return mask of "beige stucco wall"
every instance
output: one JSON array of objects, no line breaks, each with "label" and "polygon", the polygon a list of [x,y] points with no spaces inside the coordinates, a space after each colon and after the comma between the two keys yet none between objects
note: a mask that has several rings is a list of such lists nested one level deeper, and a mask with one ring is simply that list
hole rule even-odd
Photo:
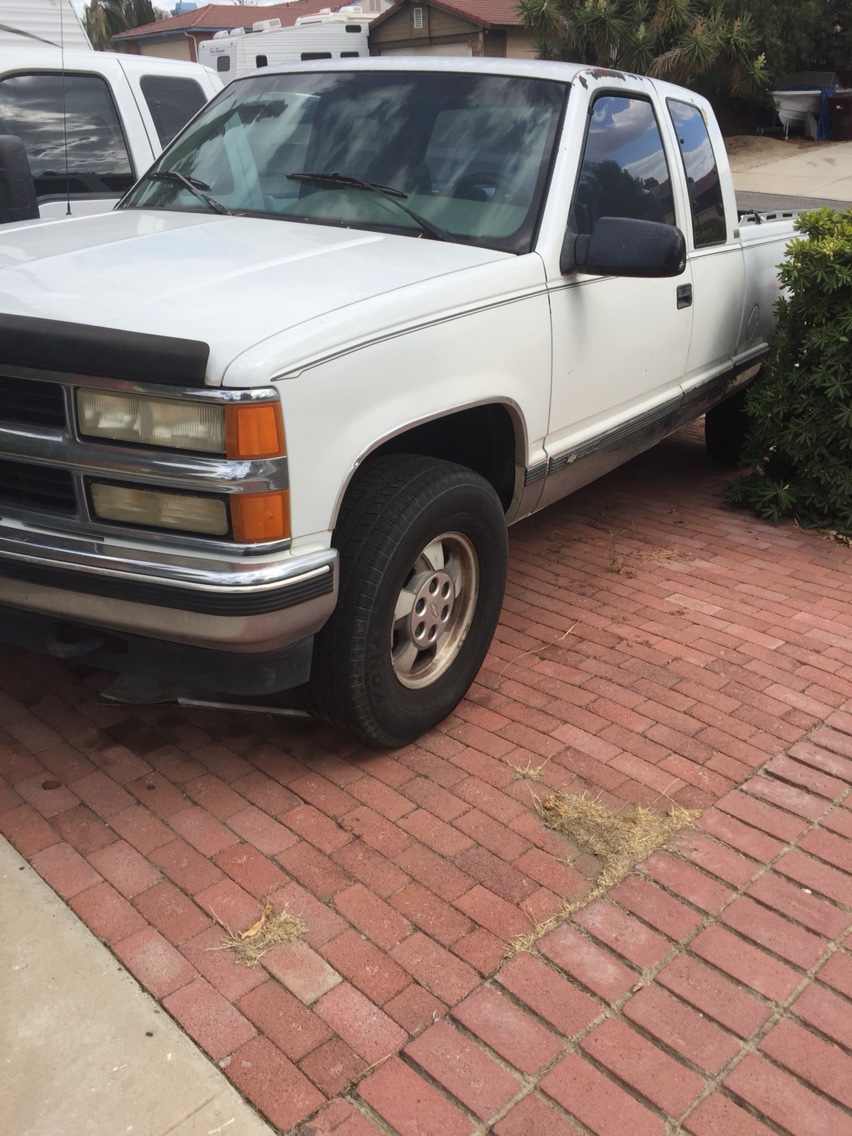
[{"label": "beige stucco wall", "polygon": [[535,58],[535,53],[524,30],[519,28],[510,28],[506,30],[506,57],[511,58]]},{"label": "beige stucco wall", "polygon": [[185,37],[181,39],[148,44],[143,41],[139,41],[139,53],[144,56],[166,58],[187,61],[192,60],[190,41]]}]

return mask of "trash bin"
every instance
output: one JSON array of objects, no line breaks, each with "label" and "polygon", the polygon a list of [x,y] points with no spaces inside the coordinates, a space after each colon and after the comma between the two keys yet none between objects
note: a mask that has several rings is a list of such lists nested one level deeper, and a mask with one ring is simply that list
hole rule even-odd
[{"label": "trash bin", "polygon": [[830,136],[832,141],[852,141],[852,93],[830,95],[828,102],[828,107],[831,123],[831,129]]}]

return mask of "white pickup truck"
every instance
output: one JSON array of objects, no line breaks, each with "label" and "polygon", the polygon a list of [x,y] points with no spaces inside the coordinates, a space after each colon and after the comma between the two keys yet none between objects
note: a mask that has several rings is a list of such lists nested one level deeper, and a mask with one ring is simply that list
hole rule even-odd
[{"label": "white pickup truck", "polygon": [[[14,46],[0,46],[0,135],[5,141],[18,139],[29,165],[33,181],[14,205],[11,195],[0,203],[0,223],[37,216],[58,217],[107,211],[129,189],[185,124],[223,85],[210,69],[194,63],[151,57],[139,57],[77,48],[69,50],[33,42],[29,38]],[[0,146],[0,164],[11,163],[4,146]]]},{"label": "white pickup truck", "polygon": [[710,408],[723,449],[733,394],[757,372],[772,332],[777,273],[793,221],[738,217],[724,146],[709,104],[688,90],[616,71],[533,61],[398,58],[295,65],[234,81],[205,109],[110,215],[0,229],[0,639],[124,673],[233,697],[299,688],[312,712],[372,745],[401,746],[438,722],[463,698],[488,649],[501,608],[507,563],[507,527],[625,461]]}]

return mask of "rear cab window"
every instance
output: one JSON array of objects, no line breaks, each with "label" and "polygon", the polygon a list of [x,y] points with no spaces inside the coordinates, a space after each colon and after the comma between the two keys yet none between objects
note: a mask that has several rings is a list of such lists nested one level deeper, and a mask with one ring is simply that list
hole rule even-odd
[{"label": "rear cab window", "polygon": [[703,116],[696,106],[670,98],[667,105],[677,137],[689,194],[694,247],[697,249],[722,243],[728,238],[721,182],[709,133]]},{"label": "rear cab window", "polygon": [[140,87],[153,120],[161,146],[167,146],[184,126],[209,100],[197,80],[187,78],[157,75],[144,75],[140,81]]}]

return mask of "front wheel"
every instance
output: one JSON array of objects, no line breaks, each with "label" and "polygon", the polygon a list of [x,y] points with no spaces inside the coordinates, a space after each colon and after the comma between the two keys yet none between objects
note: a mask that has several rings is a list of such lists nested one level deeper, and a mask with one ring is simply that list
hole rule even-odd
[{"label": "front wheel", "polygon": [[469,469],[448,462],[411,455],[392,455],[374,460],[356,475],[345,499],[334,541],[340,553],[340,589],[335,613],[315,639],[314,660],[308,693],[314,713],[371,745],[393,748],[410,742],[445,718],[465,695],[486,656],[499,616],[505,586],[508,536],[502,507],[491,485]]}]

